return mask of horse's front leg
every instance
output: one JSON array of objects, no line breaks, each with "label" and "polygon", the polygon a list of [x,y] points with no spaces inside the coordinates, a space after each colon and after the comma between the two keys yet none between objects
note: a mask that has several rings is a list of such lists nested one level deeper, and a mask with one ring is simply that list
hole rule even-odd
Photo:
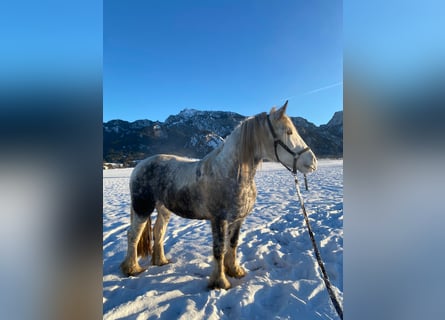
[{"label": "horse's front leg", "polygon": [[156,207],[158,213],[154,227],[153,237],[154,239],[152,262],[153,265],[161,266],[169,263],[165,256],[164,251],[164,238],[169,220],[172,213],[163,205],[158,203]]},{"label": "horse's front leg", "polygon": [[240,278],[246,276],[246,271],[239,264],[236,257],[236,251],[238,243],[239,236],[240,230],[243,220],[238,220],[229,225],[229,237],[230,245],[227,252],[225,256],[224,263],[226,270],[227,275],[231,277]]},{"label": "horse's front leg", "polygon": [[227,231],[227,222],[228,221],[216,218],[211,221],[213,240],[213,251],[215,262],[215,266],[209,282],[209,288],[214,289],[229,289],[231,286],[225,275],[224,265],[225,245],[225,239]]}]

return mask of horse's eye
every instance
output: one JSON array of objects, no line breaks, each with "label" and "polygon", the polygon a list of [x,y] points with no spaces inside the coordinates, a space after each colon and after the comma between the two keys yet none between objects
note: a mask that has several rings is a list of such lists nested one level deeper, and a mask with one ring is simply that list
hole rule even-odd
[{"label": "horse's eye", "polygon": [[288,134],[286,135],[292,135],[292,129],[288,128],[286,133]]}]

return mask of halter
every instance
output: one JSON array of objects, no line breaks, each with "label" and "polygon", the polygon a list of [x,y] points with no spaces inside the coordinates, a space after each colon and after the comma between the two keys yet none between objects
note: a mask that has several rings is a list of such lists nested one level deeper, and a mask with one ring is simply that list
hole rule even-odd
[{"label": "halter", "polygon": [[[273,128],[269,115],[267,115],[267,122],[270,130],[274,139],[274,149],[277,160],[281,163],[284,167],[295,175],[297,172],[297,161],[300,156],[304,153],[310,150],[309,146],[305,148],[296,153],[296,152],[292,151],[283,141],[278,138]],[[284,163],[280,160],[277,151],[277,146],[280,145],[285,150],[292,155],[294,159],[293,164],[293,169],[290,168]]]}]

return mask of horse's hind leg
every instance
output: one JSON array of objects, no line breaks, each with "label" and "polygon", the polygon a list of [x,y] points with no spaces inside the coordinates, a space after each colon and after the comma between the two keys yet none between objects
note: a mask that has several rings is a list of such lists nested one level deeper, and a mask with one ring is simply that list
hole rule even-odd
[{"label": "horse's hind leg", "polygon": [[138,252],[137,250],[139,241],[143,232],[145,227],[151,228],[151,224],[147,226],[147,220],[152,221],[146,216],[141,216],[137,214],[131,205],[131,225],[127,232],[128,245],[127,254],[125,259],[120,266],[123,273],[127,276],[133,276],[138,274],[146,270],[139,265],[138,258]]},{"label": "horse's hind leg", "polygon": [[169,262],[166,258],[164,254],[164,238],[169,220],[172,213],[163,205],[157,202],[156,207],[158,213],[154,227],[153,235],[154,241],[152,260],[152,264],[160,266],[168,263]]}]

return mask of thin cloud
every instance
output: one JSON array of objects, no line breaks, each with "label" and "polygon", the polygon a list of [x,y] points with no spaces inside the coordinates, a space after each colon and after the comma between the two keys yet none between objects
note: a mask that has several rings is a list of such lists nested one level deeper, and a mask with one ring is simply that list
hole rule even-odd
[{"label": "thin cloud", "polygon": [[286,97],[285,99],[280,98],[277,100],[285,102],[283,101],[289,100],[300,97],[316,93],[322,91],[330,89],[334,87],[341,86],[343,85],[343,81],[335,83],[329,85],[312,90],[308,91],[304,93],[300,93],[296,95]]},{"label": "thin cloud", "polygon": [[342,82],[339,82],[332,84],[322,87],[309,91],[305,93],[304,94],[304,95],[308,95],[312,94],[329,89],[335,87],[340,86],[344,83]]}]

